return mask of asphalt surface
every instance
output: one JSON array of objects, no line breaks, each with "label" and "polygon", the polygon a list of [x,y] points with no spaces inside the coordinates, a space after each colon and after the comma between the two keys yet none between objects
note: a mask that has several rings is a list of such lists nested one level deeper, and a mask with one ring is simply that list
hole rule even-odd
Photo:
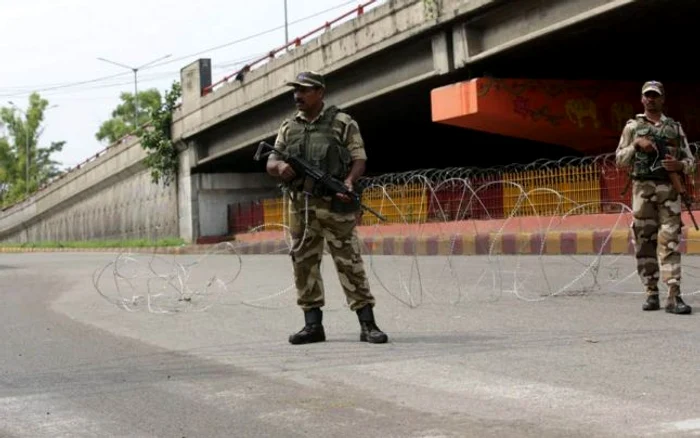
[{"label": "asphalt surface", "polygon": [[[378,304],[375,310],[379,326],[391,336],[388,345],[361,344],[356,316],[347,309],[330,259],[323,264],[328,302],[323,316],[328,342],[303,346],[290,346],[286,338],[304,324],[295,303],[288,256],[150,256],[119,257],[115,254],[0,254],[0,318],[3,335],[0,353],[0,437],[413,437],[551,437],[700,436],[699,381],[700,334],[697,316],[641,312],[642,299],[631,257],[457,257],[377,257],[365,258]],[[685,302],[700,310],[699,258],[685,257]]]}]

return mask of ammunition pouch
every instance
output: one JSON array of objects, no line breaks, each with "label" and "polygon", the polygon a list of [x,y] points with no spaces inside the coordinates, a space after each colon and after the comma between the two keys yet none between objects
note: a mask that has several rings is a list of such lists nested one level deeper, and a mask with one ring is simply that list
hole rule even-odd
[{"label": "ammunition pouch", "polygon": [[669,176],[668,172],[661,165],[662,158],[660,153],[654,152],[649,153],[639,151],[635,153],[632,171],[632,179],[637,180],[669,181]]},{"label": "ammunition pouch", "polygon": [[635,151],[632,173],[632,179],[643,181],[647,180],[669,182],[670,178],[669,172],[663,168],[661,163],[667,153],[678,157],[678,145],[680,138],[675,129],[669,122],[658,128],[645,124],[638,127],[635,131],[635,137],[646,137],[653,141],[656,145],[658,151],[650,152]]}]

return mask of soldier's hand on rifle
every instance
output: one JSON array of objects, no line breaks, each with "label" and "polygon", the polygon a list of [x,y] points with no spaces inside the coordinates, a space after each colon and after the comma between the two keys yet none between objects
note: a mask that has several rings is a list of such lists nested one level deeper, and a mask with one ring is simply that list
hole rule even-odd
[{"label": "soldier's hand on rifle", "polygon": [[292,180],[296,175],[293,169],[288,163],[284,162],[280,162],[277,166],[278,173],[281,178],[286,181]]},{"label": "soldier's hand on rifle", "polygon": [[635,140],[635,142],[639,149],[640,149],[644,152],[648,152],[647,153],[652,151],[657,150],[656,146],[653,141],[646,137],[640,137]]},{"label": "soldier's hand on rifle", "polygon": [[683,170],[683,164],[678,160],[669,154],[668,153],[663,161],[662,159],[662,165],[664,169],[670,172],[679,172]]},{"label": "soldier's hand on rifle", "polygon": [[[349,202],[352,200],[346,195],[341,193],[337,193],[336,196],[341,200],[344,202]],[[351,180],[347,179],[344,181],[344,185],[351,191],[353,191],[353,185]]]}]

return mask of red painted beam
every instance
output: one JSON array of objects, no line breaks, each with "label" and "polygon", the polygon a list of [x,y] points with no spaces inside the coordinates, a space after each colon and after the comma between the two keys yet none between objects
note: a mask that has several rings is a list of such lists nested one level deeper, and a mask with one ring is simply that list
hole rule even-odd
[{"label": "red painted beam", "polygon": [[[584,153],[591,154],[613,151],[617,145],[621,131],[626,121],[635,114],[643,111],[641,103],[641,83],[585,80],[586,81],[479,78],[438,88],[431,90],[432,121],[502,135],[567,146]],[[700,83],[687,84],[666,84],[668,115],[682,122],[691,142],[700,132]]]}]

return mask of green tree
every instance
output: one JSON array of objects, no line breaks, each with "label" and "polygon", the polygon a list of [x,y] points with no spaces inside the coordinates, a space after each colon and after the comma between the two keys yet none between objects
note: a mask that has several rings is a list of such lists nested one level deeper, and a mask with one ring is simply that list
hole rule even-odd
[{"label": "green tree", "polygon": [[3,127],[4,134],[0,139],[0,205],[9,205],[18,201],[24,197],[26,193],[34,192],[41,185],[62,172],[58,167],[59,163],[51,159],[52,154],[62,151],[65,141],[51,142],[50,146],[43,148],[38,146],[38,142],[43,130],[41,126],[49,102],[37,93],[32,93],[29,98],[27,111],[21,111],[14,106],[6,107],[0,107],[0,123]]},{"label": "green tree", "polygon": [[151,112],[161,107],[162,103],[162,97],[159,90],[152,88],[138,93],[138,103],[137,126],[134,125],[134,114],[135,102],[133,93],[125,92],[120,94],[121,103],[112,111],[112,118],[102,123],[98,131],[95,135],[98,141],[105,142],[110,145],[129,134],[134,134],[139,130],[141,126],[149,121]]},{"label": "green tree", "polygon": [[153,183],[161,183],[167,186],[173,181],[177,174],[178,162],[178,151],[172,140],[171,128],[172,122],[172,114],[177,105],[182,92],[180,82],[174,81],[171,86],[170,90],[166,91],[163,103],[157,107],[151,109],[148,115],[148,125],[139,129],[138,134],[141,139],[141,146],[148,153],[145,162],[151,171],[151,179]]}]

